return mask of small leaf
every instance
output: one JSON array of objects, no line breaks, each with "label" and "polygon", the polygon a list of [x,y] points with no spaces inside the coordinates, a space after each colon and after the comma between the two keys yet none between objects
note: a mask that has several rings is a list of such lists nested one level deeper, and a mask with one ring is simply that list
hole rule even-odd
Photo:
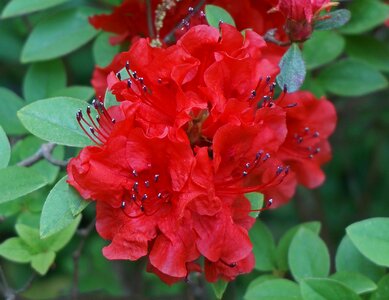
[{"label": "small leaf", "polygon": [[253,244],[253,252],[255,256],[256,263],[254,268],[261,271],[271,271],[276,269],[275,258],[275,244],[274,239],[270,231],[261,221],[257,220],[255,224],[249,233],[251,240]]},{"label": "small leaf", "polygon": [[18,135],[26,133],[27,131],[23,126],[18,119],[16,114],[18,110],[24,106],[25,102],[21,98],[11,91],[7,89],[0,87],[0,103],[1,107],[0,112],[0,126],[2,126],[5,132],[10,135]]},{"label": "small leaf", "polygon": [[248,288],[244,297],[245,300],[302,300],[299,288],[297,284],[289,280],[283,279],[275,279],[271,280],[268,280],[261,283],[250,288]]},{"label": "small leaf", "polygon": [[61,11],[46,18],[41,20],[34,28],[27,40],[24,46],[21,59],[23,63],[53,59],[67,54],[81,47],[93,38],[98,32],[88,23],[88,16],[95,14],[96,10],[85,7]]},{"label": "small leaf", "polygon": [[324,19],[317,22],[315,22],[314,27],[315,30],[330,30],[335,29],[341,27],[346,24],[350,20],[351,16],[351,14],[349,10],[345,9],[340,9],[329,13],[323,16],[325,18]]},{"label": "small leaf", "polygon": [[327,247],[321,239],[316,234],[309,230],[302,227],[298,230],[291,243],[288,254],[288,260],[291,272],[294,278],[298,281],[300,281],[305,278],[314,277],[324,277],[328,276],[330,268],[330,259]]},{"label": "small leaf", "polygon": [[27,102],[31,102],[36,100],[43,99],[49,97],[59,89],[65,88],[67,79],[64,64],[59,60],[50,61],[32,64],[29,68],[24,79],[23,86],[23,95]]},{"label": "small leaf", "polygon": [[94,59],[96,64],[101,67],[105,67],[109,65],[112,61],[115,55],[119,53],[120,49],[119,45],[112,46],[109,41],[111,34],[103,32],[95,39],[95,40],[93,44],[93,49],[92,47]]},{"label": "small leaf", "polygon": [[310,279],[306,279],[301,282],[301,292],[304,300],[338,300],[342,299],[346,300],[361,300],[361,298],[354,292],[343,284],[331,279],[316,279],[312,278]]},{"label": "small leaf", "polygon": [[43,207],[40,224],[40,233],[41,237],[47,237],[67,227],[73,222],[75,218],[72,213],[69,203],[72,202],[79,202],[80,197],[78,193],[66,182],[67,178],[66,175],[58,182],[50,192]]},{"label": "small leaf", "polygon": [[37,254],[32,257],[31,264],[32,268],[37,271],[41,276],[45,275],[54,261],[56,256],[56,254],[52,251],[48,251],[50,252],[45,252]]},{"label": "small leaf", "polygon": [[10,238],[6,240],[2,243],[0,245],[0,256],[2,256],[6,259],[14,262],[21,263],[26,263],[31,261],[33,253],[33,250],[21,239],[17,237],[13,237],[15,238]]},{"label": "small leaf", "polygon": [[[250,193],[245,194],[245,197],[250,201],[252,210],[258,210],[262,208],[263,207],[264,199],[264,195],[260,193],[254,192]],[[254,211],[249,213],[249,215],[254,218],[257,218],[260,212],[261,211]]]},{"label": "small leaf", "polygon": [[104,104],[106,108],[107,108],[121,104],[116,100],[116,98],[107,88],[104,99]]},{"label": "small leaf", "polygon": [[319,75],[317,78],[325,90],[337,95],[344,96],[360,96],[375,92],[385,88],[388,86],[388,82],[382,74],[367,64],[350,59],[337,62],[325,68]]},{"label": "small leaf", "polygon": [[0,169],[7,167],[10,159],[11,153],[11,149],[8,138],[7,138],[6,134],[1,126],[0,127]]},{"label": "small leaf", "polygon": [[297,44],[292,44],[288,50],[284,55],[281,60],[279,64],[280,69],[280,73],[277,77],[277,82],[281,88],[287,87],[288,92],[294,92],[298,90],[301,86],[303,84],[306,73],[305,64],[303,59],[302,54]]},{"label": "small leaf", "polygon": [[0,203],[1,203],[16,199],[27,194],[32,192],[46,185],[47,181],[41,175],[34,171],[30,169],[22,167],[12,166],[4,169],[0,169],[0,184],[1,188],[0,199]]},{"label": "small leaf", "polygon": [[351,19],[345,26],[341,28],[340,32],[347,34],[359,34],[370,30],[384,23],[388,17],[389,13],[389,6],[380,1],[374,0],[364,0],[362,1],[352,1],[348,7],[351,13]]},{"label": "small leaf", "polygon": [[279,279],[280,278],[272,274],[265,274],[258,277],[250,282],[248,287],[247,288],[246,295],[247,293],[247,291],[252,289],[256,289],[256,286],[261,284],[266,281],[277,279]]},{"label": "small leaf", "polygon": [[215,27],[215,28],[219,28],[219,22],[221,21],[228,24],[235,26],[236,26],[234,21],[232,17],[227,11],[220,7],[213,5],[209,4],[205,6],[205,11],[206,19],[209,25]]},{"label": "small leaf", "polygon": [[88,101],[92,98],[94,94],[94,90],[90,87],[86,86],[71,86],[65,88],[54,91],[50,96],[53,97],[69,97],[79,99],[84,101]]},{"label": "small leaf", "polygon": [[6,18],[18,16],[38,11],[53,7],[68,1],[69,0],[28,0],[30,1],[22,0],[12,0],[7,4],[2,13],[1,17]]},{"label": "small leaf", "polygon": [[[81,213],[91,202],[92,201],[87,201],[82,198],[77,194],[77,196],[68,198],[69,206],[73,216],[75,217]],[[78,193],[73,189],[71,189],[71,193]]]},{"label": "small leaf", "polygon": [[341,54],[343,50],[345,45],[345,41],[343,37],[337,33],[332,31],[316,31],[309,40],[304,43],[303,54],[304,60],[306,64],[306,68],[309,70],[314,69],[330,62],[337,58]]},{"label": "small leaf", "polygon": [[351,36],[347,37],[346,51],[348,55],[354,59],[364,62],[368,64],[378,70],[385,71],[389,72],[389,47],[387,44],[369,36],[363,36],[359,35],[355,37]]},{"label": "small leaf", "polygon": [[293,227],[286,232],[281,238],[278,244],[276,251],[276,255],[278,267],[281,270],[285,271],[289,269],[288,264],[288,253],[290,245],[294,237],[300,228],[305,228],[311,231],[316,234],[319,234],[321,226],[322,225],[318,222],[306,222],[308,223],[303,223]]},{"label": "small leaf", "polygon": [[338,247],[335,259],[336,268],[337,272],[344,272],[344,271],[360,273],[368,277],[374,281],[376,281],[385,274],[385,268],[378,266],[374,264],[362,255],[353,244],[348,236],[345,236]]},{"label": "small leaf", "polygon": [[346,230],[347,234],[350,238],[353,243],[360,252],[370,260],[377,264],[382,266],[389,267],[389,218],[372,218],[355,223],[347,227]]},{"label": "small leaf", "polygon": [[217,299],[222,299],[224,293],[228,285],[228,282],[224,281],[220,279],[216,282],[211,284],[214,292]]},{"label": "small leaf", "polygon": [[370,299],[371,300],[385,300],[389,299],[389,274],[387,275],[385,275],[378,283],[378,288],[372,295]]},{"label": "small leaf", "polygon": [[26,106],[17,113],[24,126],[33,134],[45,140],[68,146],[83,147],[91,144],[91,142],[81,129],[76,119],[76,114],[79,109],[86,111],[87,103],[77,99],[66,97],[57,97],[36,101]]},{"label": "small leaf", "polygon": [[71,239],[74,235],[76,231],[81,220],[81,215],[78,215],[70,224],[70,225],[55,234],[43,239],[43,241],[47,247],[49,249],[56,252],[60,250],[69,243]]},{"label": "small leaf", "polygon": [[331,280],[332,279],[342,283],[347,286],[351,289],[356,293],[359,294],[368,293],[373,291],[377,289],[377,286],[372,280],[365,276],[361,274],[353,272],[337,272],[331,276]]}]

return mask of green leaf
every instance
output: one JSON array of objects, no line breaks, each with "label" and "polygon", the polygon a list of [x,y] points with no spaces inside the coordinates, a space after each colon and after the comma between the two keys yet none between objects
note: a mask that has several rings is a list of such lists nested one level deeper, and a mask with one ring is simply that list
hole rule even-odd
[{"label": "green leaf", "polygon": [[24,102],[21,98],[11,91],[7,89],[0,87],[0,103],[1,107],[0,112],[0,126],[2,126],[5,132],[10,135],[18,135],[23,134],[27,132],[16,116],[17,111],[24,106]]},{"label": "green leaf", "polygon": [[47,249],[46,245],[43,243],[39,236],[39,230],[36,228],[20,223],[19,223],[14,226],[19,237],[32,249],[33,249],[34,253],[38,253],[46,251]]},{"label": "green leaf", "polygon": [[16,237],[12,238],[10,238],[6,240],[2,243],[0,245],[0,256],[2,256],[6,259],[14,262],[21,263],[26,263],[31,261],[33,253],[32,249],[20,238]]},{"label": "green leaf", "polygon": [[9,162],[11,153],[11,149],[8,138],[7,138],[6,134],[1,126],[0,127],[0,169],[7,167]]},{"label": "green leaf", "polygon": [[325,244],[316,234],[309,230],[303,227],[298,230],[291,243],[288,254],[288,260],[290,269],[293,276],[297,281],[301,281],[302,279],[312,277],[324,277],[328,276],[330,268],[330,259],[328,250]]},{"label": "green leaf", "polygon": [[[29,136],[15,144],[12,150],[11,161],[18,162],[23,160],[37,152],[38,150],[44,142],[41,140],[33,136]],[[48,183],[52,184],[56,179],[60,170],[60,167],[54,165],[44,159],[42,159],[28,168],[35,171],[41,175],[46,179]],[[60,160],[64,160],[64,153],[65,151],[63,146],[56,146],[52,153],[53,158]]]},{"label": "green leaf", "polygon": [[50,96],[53,97],[69,97],[79,99],[84,101],[88,101],[93,97],[94,93],[94,92],[93,88],[86,86],[71,86],[63,89],[57,90],[53,92]]},{"label": "green leaf", "polygon": [[335,29],[341,27],[346,24],[350,20],[351,16],[351,14],[349,10],[345,9],[340,9],[329,13],[322,17],[326,17],[326,18],[317,22],[315,22],[314,27],[315,30],[330,30]]},{"label": "green leaf", "polygon": [[320,84],[321,83],[317,80],[313,78],[311,72],[309,72],[306,77],[304,83],[301,88],[301,90],[307,90],[313,93],[316,97],[321,98],[319,97],[325,96],[325,92]]},{"label": "green leaf", "polygon": [[86,111],[87,103],[81,100],[68,97],[58,97],[36,101],[26,106],[17,113],[24,126],[33,134],[45,140],[68,146],[80,147],[84,147],[91,144],[91,142],[81,129],[76,119],[76,114],[79,109]]},{"label": "green leaf", "polygon": [[268,280],[261,283],[250,288],[248,288],[244,297],[245,300],[300,300],[302,299],[299,288],[297,284],[289,280],[283,279],[274,279],[272,280]]},{"label": "green leaf", "polygon": [[28,168],[12,166],[4,169],[0,169],[0,184],[1,188],[0,199],[0,203],[6,202],[15,199],[32,192],[42,187],[47,184],[47,182],[44,177],[43,177],[35,171]]},{"label": "green leaf", "polygon": [[336,268],[337,272],[346,271],[359,273],[364,275],[375,281],[376,281],[385,274],[385,268],[378,266],[374,264],[362,255],[353,244],[348,236],[345,236],[338,247],[335,259]]},{"label": "green leaf", "polygon": [[378,282],[378,288],[372,295],[370,299],[371,300],[385,300],[389,299],[389,274],[385,276]]},{"label": "green leaf", "polygon": [[281,238],[277,246],[276,252],[277,264],[279,269],[285,271],[289,269],[288,258],[288,253],[290,245],[294,237],[300,228],[305,228],[311,231],[316,234],[319,234],[321,226],[320,222],[306,222],[308,223],[303,223],[293,227],[286,232]]},{"label": "green leaf", "polygon": [[80,197],[78,193],[66,182],[67,178],[66,175],[58,182],[50,192],[43,207],[40,224],[40,233],[41,237],[47,237],[67,227],[73,222],[75,218],[72,213],[69,203],[72,202],[79,202]]},{"label": "green leaf", "polygon": [[364,220],[353,224],[347,227],[346,231],[351,240],[358,250],[366,257],[378,265],[389,267],[389,218],[372,218],[370,219]]},{"label": "green leaf", "polygon": [[37,254],[32,257],[31,264],[32,268],[37,271],[41,276],[45,275],[54,261],[56,256],[56,254],[52,251],[48,251],[50,252],[45,252]]},{"label": "green leaf", "polygon": [[32,64],[29,68],[24,79],[23,86],[23,95],[27,102],[31,102],[36,100],[43,99],[49,97],[56,91],[59,89],[62,89],[66,87],[66,73],[64,65],[61,60],[55,60],[51,61],[43,62]]},{"label": "green leaf", "polygon": [[[264,195],[260,193],[254,192],[249,193],[245,194],[245,197],[250,201],[252,210],[258,210],[262,208],[263,207],[264,199]],[[253,211],[255,212],[250,212],[250,216],[254,218],[257,218],[260,212],[258,211]]]},{"label": "green leaf", "polygon": [[211,284],[212,287],[214,292],[217,299],[222,299],[224,293],[228,285],[228,282],[224,281],[220,279],[216,282]]},{"label": "green leaf", "polygon": [[306,73],[305,64],[303,59],[302,54],[297,44],[292,44],[288,50],[284,55],[281,60],[279,64],[280,69],[280,73],[277,77],[277,82],[281,88],[287,87],[288,92],[294,92],[298,90],[301,86],[303,84]]},{"label": "green leaf", "polygon": [[346,286],[334,280],[330,279],[306,279],[302,281],[300,286],[302,295],[304,300],[347,300],[361,300],[361,298],[354,292]]},{"label": "green leaf", "polygon": [[347,34],[359,34],[370,30],[384,23],[384,21],[388,18],[389,12],[389,6],[378,0],[364,0],[362,1],[353,1],[348,7],[351,12],[351,20],[345,26],[341,28],[341,32]]},{"label": "green leaf", "polygon": [[339,61],[332,65],[327,67],[321,72],[317,78],[325,90],[337,95],[344,96],[360,96],[381,90],[387,87],[388,83],[385,77],[379,72],[367,64],[351,59],[345,59],[347,60]]},{"label": "green leaf", "polygon": [[351,36],[347,37],[346,51],[349,56],[355,59],[366,63],[378,70],[385,71],[389,71],[389,47],[387,44],[369,36],[363,36],[359,35],[355,37]]},{"label": "green leaf", "polygon": [[349,287],[351,289],[356,293],[359,294],[368,293],[373,291],[377,289],[377,286],[372,280],[365,276],[359,273],[351,272],[337,272],[331,276],[331,279],[338,281]]},{"label": "green leaf", "polygon": [[69,0],[27,0],[29,1],[23,0],[11,0],[6,6],[3,11],[1,17],[6,18],[18,16],[34,12],[56,6],[63,3]]},{"label": "green leaf", "polygon": [[53,59],[67,54],[81,47],[93,38],[98,32],[88,23],[88,16],[95,14],[96,10],[85,7],[80,8],[61,11],[42,20],[35,26],[26,43],[24,46],[21,59],[23,63]]},{"label": "green leaf", "polygon": [[261,271],[271,271],[276,269],[275,256],[275,244],[274,239],[271,233],[267,227],[258,219],[255,224],[249,233],[251,240],[253,244],[253,252],[255,256],[256,263],[254,268]]},{"label": "green leaf", "polygon": [[92,201],[87,201],[80,197],[77,192],[73,189],[70,189],[72,194],[75,193],[79,196],[69,197],[68,200],[68,204],[72,213],[73,216],[75,217],[81,213],[91,202]]},{"label": "green leaf", "polygon": [[112,61],[115,55],[119,53],[120,49],[119,45],[112,46],[109,41],[109,39],[112,35],[108,33],[102,32],[95,40],[92,48],[93,52],[94,59],[96,64],[101,67],[105,67],[109,65]]},{"label": "green leaf", "polygon": [[60,250],[69,243],[69,242],[75,233],[81,220],[81,215],[78,215],[70,224],[70,225],[55,234],[43,239],[44,242],[48,249],[49,249],[56,252]]},{"label": "green leaf", "polygon": [[342,52],[345,45],[345,41],[343,37],[337,33],[333,31],[315,31],[310,39],[304,43],[303,53],[303,57],[306,64],[306,68],[310,70],[326,64],[332,61],[338,57]]},{"label": "green leaf", "polygon": [[221,21],[228,24],[235,26],[236,26],[234,21],[232,17],[227,11],[220,7],[213,5],[209,4],[205,6],[205,13],[206,19],[209,25],[215,27],[215,28],[219,28],[219,22]]},{"label": "green leaf", "polygon": [[104,104],[106,108],[108,108],[114,106],[119,105],[119,102],[117,101],[115,96],[107,89],[105,95],[104,100]]},{"label": "green leaf", "polygon": [[256,286],[261,284],[266,281],[277,279],[279,279],[280,278],[272,274],[265,274],[258,277],[250,282],[248,287],[247,288],[246,295],[247,293],[247,291],[252,289],[256,289]]}]

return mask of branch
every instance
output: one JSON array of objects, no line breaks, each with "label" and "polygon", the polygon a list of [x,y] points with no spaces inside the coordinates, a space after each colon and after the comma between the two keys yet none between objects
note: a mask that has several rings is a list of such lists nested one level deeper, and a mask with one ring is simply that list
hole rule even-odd
[{"label": "branch", "polygon": [[268,30],[263,37],[266,42],[270,42],[275,44],[279,46],[285,47],[291,45],[291,42],[283,42],[278,40],[275,36],[275,34],[277,30],[278,29],[275,28]]},{"label": "branch", "polygon": [[67,165],[67,161],[58,160],[56,159],[52,156],[52,152],[57,145],[58,144],[52,143],[45,143],[47,144],[42,144],[40,148],[38,149],[36,153],[18,163],[17,165],[19,166],[28,167],[33,165],[42,159],[45,159],[52,164],[56,166],[62,167],[66,167]]},{"label": "branch", "polygon": [[147,14],[147,22],[149,34],[150,38],[153,39],[155,38],[155,34],[153,25],[152,12],[151,2],[150,0],[146,0]]},{"label": "branch", "polygon": [[72,298],[74,300],[78,299],[79,292],[78,288],[79,274],[79,259],[83,250],[86,241],[89,236],[94,228],[95,224],[95,219],[93,219],[91,223],[85,228],[78,230],[77,233],[81,236],[81,240],[77,248],[73,253],[73,263],[74,267],[73,274]]}]

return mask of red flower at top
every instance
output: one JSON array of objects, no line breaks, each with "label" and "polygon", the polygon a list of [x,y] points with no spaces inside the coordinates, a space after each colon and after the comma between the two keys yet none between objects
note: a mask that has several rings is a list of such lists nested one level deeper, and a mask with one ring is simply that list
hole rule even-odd
[{"label": "red flower at top", "polygon": [[[130,50],[119,55],[116,64],[128,73],[111,73],[108,78],[109,88],[120,104],[107,109],[97,100],[93,104],[98,114],[98,120],[93,119],[91,107],[85,113],[77,112],[77,119],[86,133],[97,145],[84,148],[68,165],[69,183],[76,188],[83,197],[97,201],[97,229],[100,235],[112,242],[102,251],[107,258],[136,260],[146,255],[148,259],[148,269],[169,284],[186,278],[190,272],[204,271],[207,280],[213,282],[219,279],[232,280],[239,274],[250,272],[255,265],[248,231],[255,220],[250,216],[251,206],[244,194],[251,192],[260,192],[266,195],[267,206],[271,204],[280,205],[291,197],[298,181],[309,186],[317,186],[322,180],[321,166],[330,156],[327,138],[334,128],[335,112],[326,99],[318,101],[310,94],[298,93],[274,99],[274,78],[279,68],[264,54],[268,49],[262,37],[250,30],[243,36],[235,27],[221,23],[220,30],[204,25],[194,26],[173,46],[162,48],[151,47],[149,39],[140,39],[131,46]],[[199,264],[201,257],[205,263],[202,269]]]}]

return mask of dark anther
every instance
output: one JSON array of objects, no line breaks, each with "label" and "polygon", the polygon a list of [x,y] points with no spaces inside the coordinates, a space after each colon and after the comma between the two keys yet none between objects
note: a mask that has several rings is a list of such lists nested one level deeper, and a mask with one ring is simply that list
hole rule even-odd
[{"label": "dark anther", "polygon": [[256,155],[256,160],[257,160],[262,156],[263,152],[263,150],[261,150],[257,152]]},{"label": "dark anther", "polygon": [[137,78],[137,73],[138,72],[134,71],[133,70],[132,75],[136,80]]},{"label": "dark anther", "polygon": [[157,80],[160,85],[162,83],[162,79],[161,78],[157,78],[159,79]]},{"label": "dark anther", "polygon": [[121,208],[125,208],[126,204],[124,200],[121,204]]},{"label": "dark anther", "polygon": [[320,153],[321,149],[322,148],[316,148],[314,152],[314,154],[316,154]]},{"label": "dark anther", "polygon": [[251,164],[250,163],[246,163],[245,166],[247,169],[250,168]]},{"label": "dark anther", "polygon": [[129,78],[127,81],[127,84],[128,88],[131,88],[132,82]]},{"label": "dark anther", "polygon": [[232,268],[233,268],[237,266],[237,263],[235,262],[227,265]]},{"label": "dark anther", "polygon": [[219,27],[221,27],[221,26],[224,22],[221,20],[219,20]]},{"label": "dark anther", "polygon": [[313,159],[314,155],[312,154],[310,154],[309,157],[309,159]]},{"label": "dark anther", "polygon": [[136,194],[132,194],[131,197],[131,198],[134,202],[136,199]]},{"label": "dark anther", "polygon": [[161,175],[157,174],[155,175],[154,176],[154,182],[158,182],[159,178],[159,176]]},{"label": "dark anther", "polygon": [[143,85],[144,83],[144,78],[143,77],[139,77],[138,79],[141,84]]},{"label": "dark anther", "polygon": [[95,132],[94,128],[90,127],[89,128],[90,131],[93,135]]},{"label": "dark anther", "polygon": [[313,134],[313,138],[314,136],[315,138],[320,136],[319,132],[317,131]]},{"label": "dark anther", "polygon": [[133,170],[132,173],[134,177],[137,177],[138,175],[137,171],[135,170]]},{"label": "dark anther", "polygon": [[302,137],[298,137],[297,142],[299,144],[301,144],[303,142],[303,138]]},{"label": "dark anther", "polygon": [[242,174],[244,177],[248,175],[248,172],[247,171],[243,171]]},{"label": "dark anther", "polygon": [[285,175],[287,175],[289,173],[290,167],[291,166],[286,166],[284,173],[285,171]]},{"label": "dark anther", "polygon": [[189,7],[188,10],[189,13],[193,13],[194,9],[193,7]]},{"label": "dark anther", "polygon": [[291,103],[293,104],[289,104],[285,107],[289,108],[292,108],[297,106],[297,103]]},{"label": "dark anther", "polygon": [[284,168],[282,166],[278,166],[276,172],[277,177],[279,175],[283,172]]},{"label": "dark anther", "polygon": [[113,118],[112,117],[111,121],[114,125],[116,122],[117,121]]},{"label": "dark anther", "polygon": [[88,105],[86,110],[88,114],[91,112],[91,107]]},{"label": "dark anther", "polygon": [[147,188],[151,187],[150,186],[150,183],[147,179],[144,183]]},{"label": "dark anther", "polygon": [[82,111],[80,110],[76,113],[76,117],[78,121],[80,121],[82,117]]},{"label": "dark anther", "polygon": [[125,66],[127,71],[130,69],[130,65],[129,61],[127,61]]},{"label": "dark anther", "polygon": [[142,89],[145,93],[147,90],[147,89],[146,85],[144,85],[143,84]]},{"label": "dark anther", "polygon": [[266,79],[266,83],[268,84],[270,82],[271,78],[271,76],[267,76]]},{"label": "dark anther", "polygon": [[145,193],[142,197],[142,200],[144,200],[148,199],[148,195],[146,194]]},{"label": "dark anther", "polygon": [[269,199],[267,202],[267,207],[270,207],[273,203],[273,199]]},{"label": "dark anther", "polygon": [[157,195],[158,198],[160,199],[162,197],[162,193],[160,191]]},{"label": "dark anther", "polygon": [[144,206],[142,205],[141,204],[140,209],[143,213],[144,211]]},{"label": "dark anther", "polygon": [[251,92],[251,96],[254,97],[257,95],[256,90],[252,90]]},{"label": "dark anther", "polygon": [[304,130],[307,134],[310,130],[309,127],[305,127]]},{"label": "dark anther", "polygon": [[119,71],[117,74],[116,72],[116,76],[120,81],[121,79],[121,75]]},{"label": "dark anther", "polygon": [[284,84],[283,91],[285,93],[287,93],[288,90],[287,85],[288,84]]},{"label": "dark anther", "polygon": [[133,188],[135,192],[136,191],[137,193],[139,185],[139,184],[140,183],[136,182],[133,184]]},{"label": "dark anther", "polygon": [[263,161],[266,161],[271,157],[269,153],[266,153],[263,159]]}]

